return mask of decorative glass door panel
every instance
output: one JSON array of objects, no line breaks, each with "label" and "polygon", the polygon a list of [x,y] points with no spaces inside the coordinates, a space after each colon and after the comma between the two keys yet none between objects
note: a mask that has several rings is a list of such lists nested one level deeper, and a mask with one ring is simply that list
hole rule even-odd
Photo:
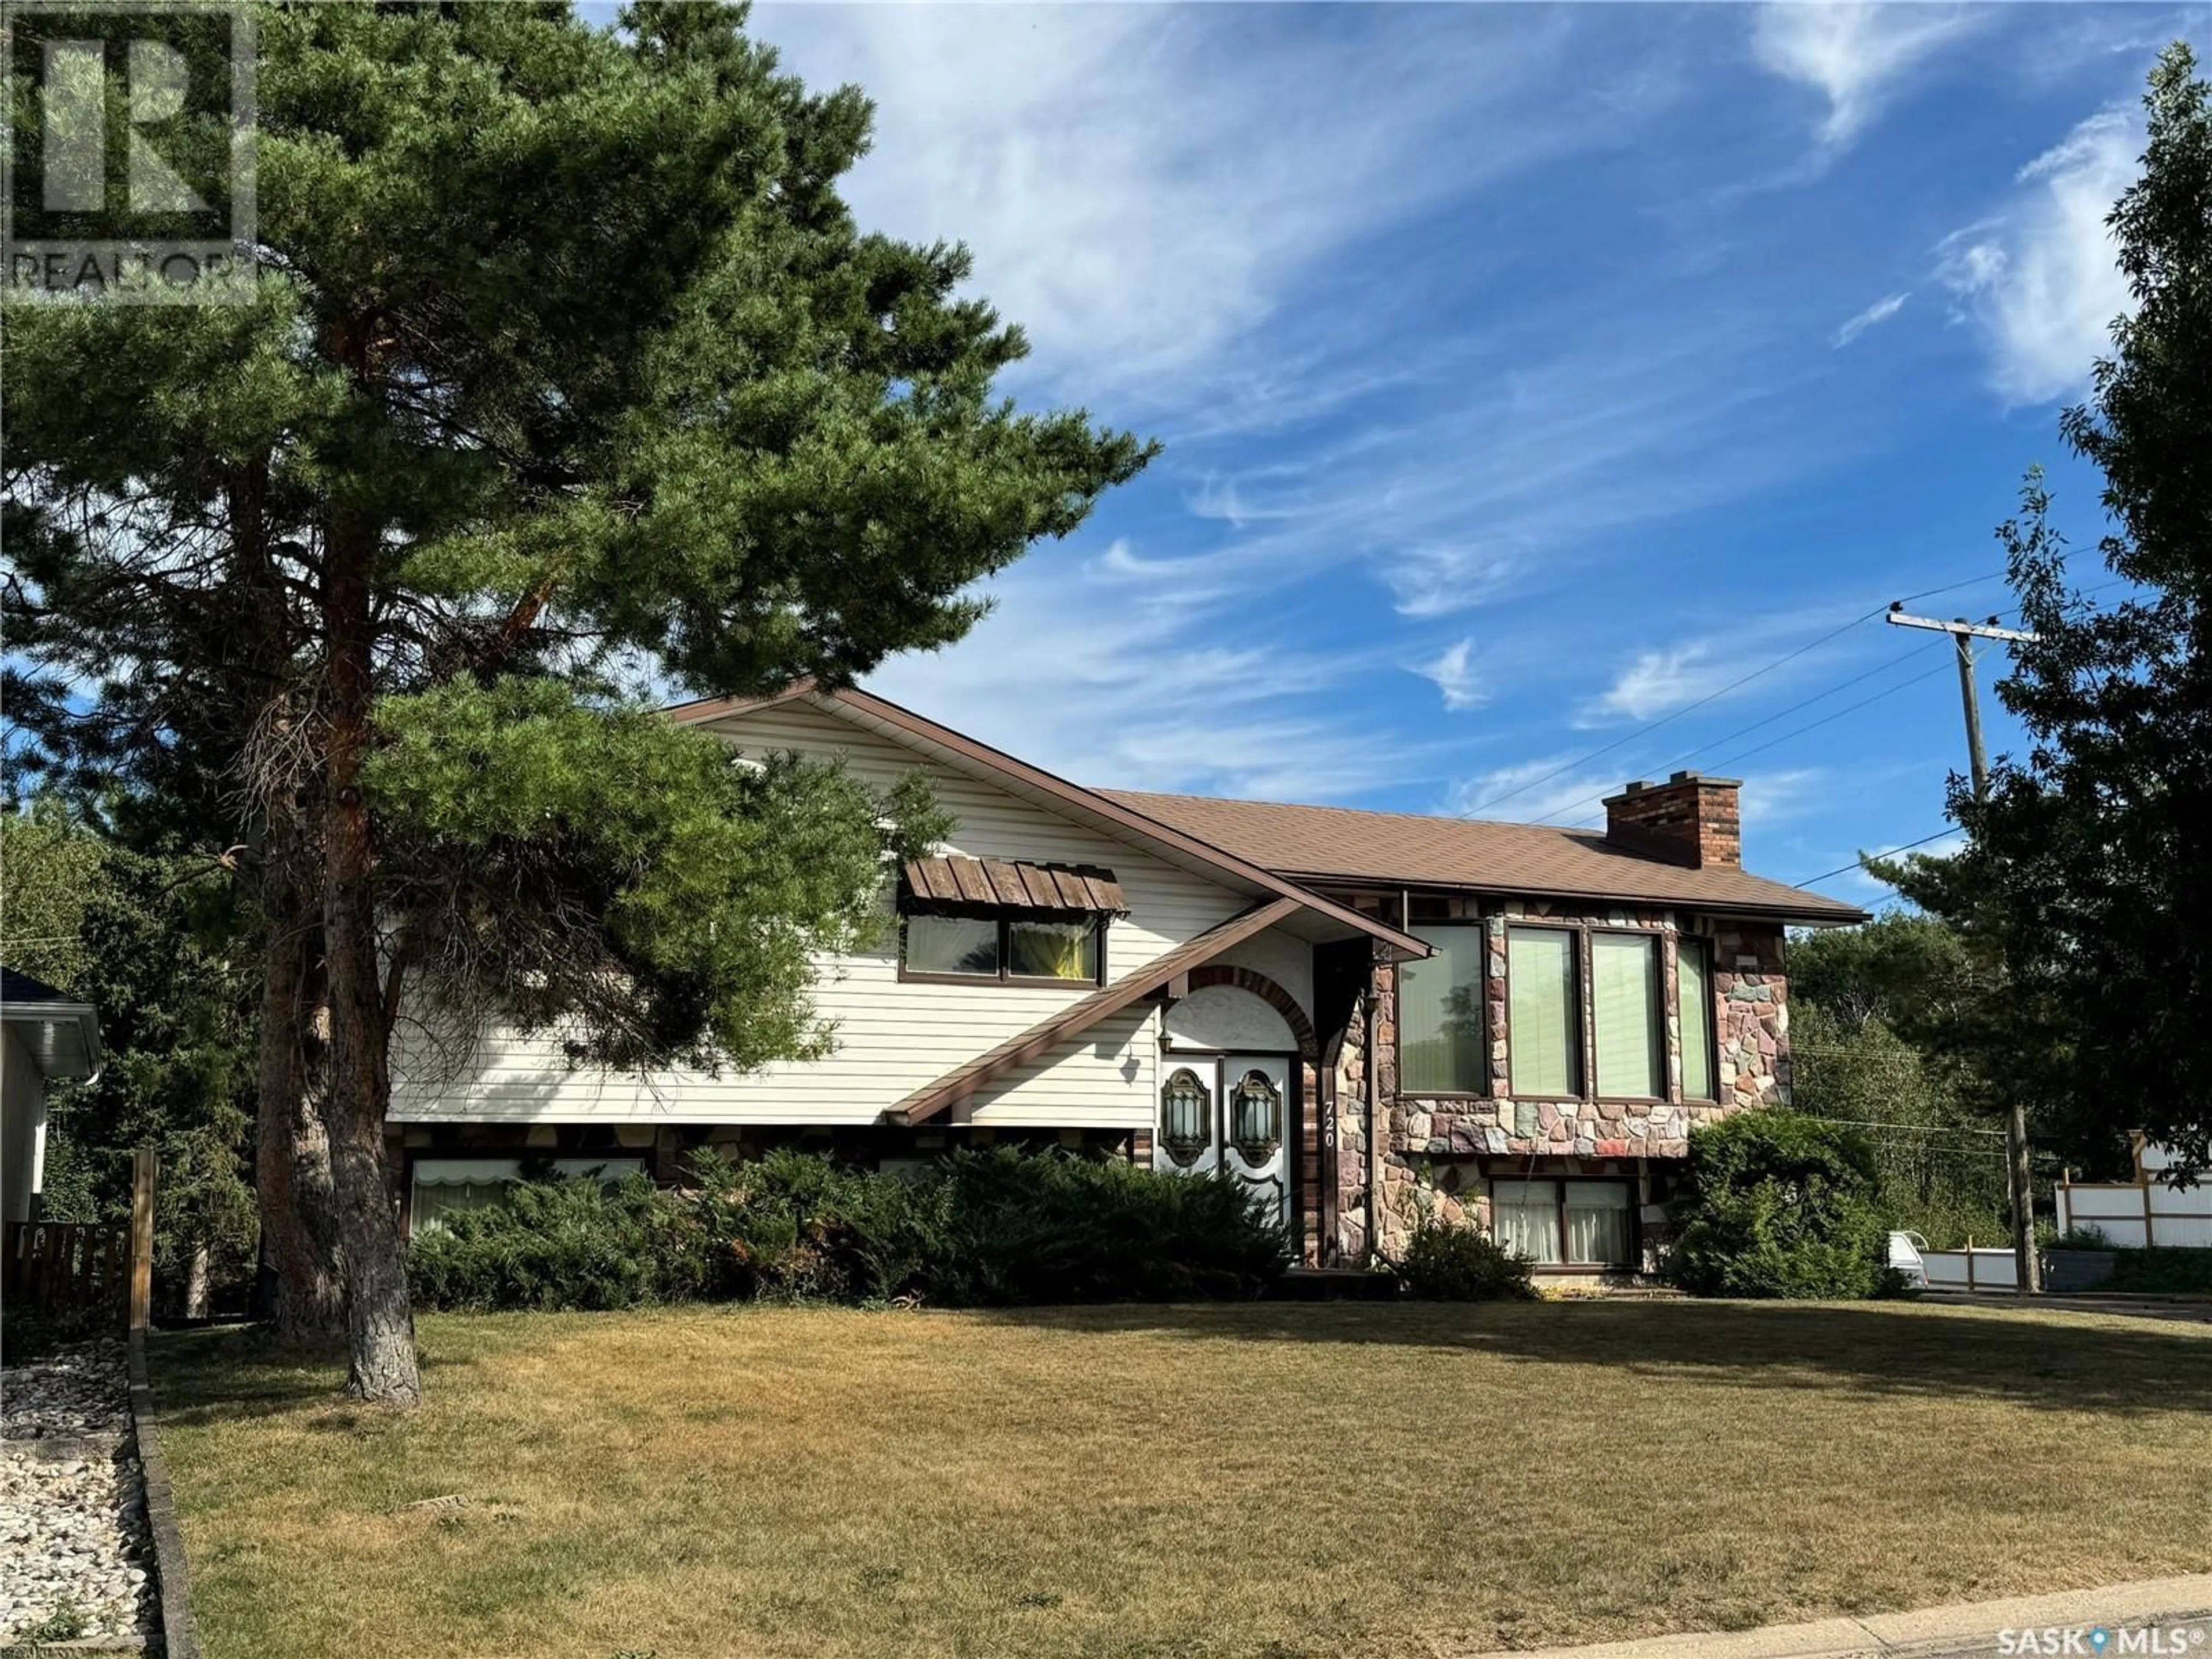
[{"label": "decorative glass door panel", "polygon": [[1176,1051],[1163,1056],[1161,1094],[1153,1140],[1155,1168],[1223,1174],[1264,1194],[1278,1219],[1288,1224],[1292,1140],[1296,1139],[1288,1055],[1205,1054]]}]

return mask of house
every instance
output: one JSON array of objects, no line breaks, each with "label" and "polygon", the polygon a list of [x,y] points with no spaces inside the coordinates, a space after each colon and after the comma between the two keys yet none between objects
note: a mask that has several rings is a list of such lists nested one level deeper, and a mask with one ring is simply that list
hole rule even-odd
[{"label": "house", "polygon": [[0,968],[0,1222],[33,1220],[43,1182],[46,1123],[46,1096],[48,1081],[89,1079],[98,1073],[101,1059],[100,1027],[94,1009],[27,975]]},{"label": "house", "polygon": [[781,750],[842,757],[855,776],[882,787],[921,768],[957,823],[947,845],[897,872],[898,923],[873,951],[822,962],[815,1000],[836,1031],[829,1056],[742,1075],[671,1071],[644,1077],[571,1066],[556,1034],[487,1033],[459,1062],[398,1054],[388,1138],[416,1225],[453,1206],[488,1201],[528,1163],[676,1179],[690,1148],[806,1144],[888,1166],[964,1144],[1054,1144],[1191,1170],[1224,1170],[1267,1195],[1309,1264],[1355,1264],[1396,1249],[1422,1210],[1486,1223],[1550,1271],[1633,1270],[1649,1261],[1692,1125],[1787,1097],[1790,1071],[1784,927],[1863,921],[1861,911],[1741,869],[1736,783],[1686,773],[1613,797],[1604,832],[1084,788],[864,691],[800,690],[763,702],[700,702],[670,711],[754,757]]}]

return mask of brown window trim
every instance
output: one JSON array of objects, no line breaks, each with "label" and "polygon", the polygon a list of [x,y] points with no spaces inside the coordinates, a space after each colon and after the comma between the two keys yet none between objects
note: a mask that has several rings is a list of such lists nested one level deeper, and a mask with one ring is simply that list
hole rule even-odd
[{"label": "brown window trim", "polygon": [[[1497,1185],[1501,1179],[1528,1185],[1540,1180],[1553,1186],[1555,1226],[1561,1261],[1533,1265],[1536,1274],[1588,1274],[1594,1272],[1639,1272],[1642,1260],[1642,1220],[1636,1182],[1626,1178],[1544,1176],[1489,1176],[1487,1192],[1492,1208],[1492,1236],[1496,1237]],[[1627,1217],[1626,1259],[1620,1262],[1577,1262],[1566,1260],[1567,1249],[1566,1206],[1563,1188],[1569,1181],[1582,1184],[1604,1184],[1624,1188],[1629,1200],[1625,1212]]]},{"label": "brown window trim", "polygon": [[[1474,931],[1480,944],[1482,959],[1475,983],[1482,1008],[1480,1060],[1486,1077],[1492,1035],[1489,1028],[1486,965],[1487,946],[1486,918],[1455,918],[1413,924],[1401,915],[1401,930],[1419,938],[1423,929],[1466,928]],[[1453,1090],[1417,1091],[1405,1087],[1404,1038],[1405,1034],[1404,973],[1411,963],[1396,965],[1397,1018],[1395,1022],[1393,1052],[1401,1098],[1479,1101],[1494,1097],[1486,1091]],[[1411,908],[1409,903],[1401,903],[1401,911]]]},{"label": "brown window trim", "polygon": [[[1577,923],[1507,920],[1502,948],[1505,964],[1504,1017],[1507,1071],[1504,1099],[1514,1102],[1540,1102],[1568,1099],[1589,1102],[1591,1078],[1589,1049],[1587,926]],[[1566,1091],[1521,1092],[1516,1088],[1513,1069],[1515,1049],[1512,1030],[1511,939],[1516,931],[1565,933],[1575,940],[1571,958],[1575,981],[1571,994],[1576,1018],[1575,1089]]]},{"label": "brown window trim", "polygon": [[[1700,1012],[1705,1036],[1711,1094],[1692,1095],[1686,1086],[1686,1064],[1683,1069],[1685,1081],[1680,1091],[1683,1103],[1720,1104],[1719,1071],[1720,1044],[1713,986],[1716,975],[1717,952],[1711,937],[1678,928],[1675,936],[1677,958],[1684,949],[1692,950],[1705,959],[1706,992]],[[1680,967],[1678,959],[1676,1006],[1680,1006]]]},{"label": "brown window trim", "polygon": [[1091,916],[1097,943],[1095,975],[1080,979],[1012,974],[1010,926],[1022,921],[1068,921],[1075,917],[1035,915],[1024,912],[968,913],[968,920],[995,920],[999,931],[999,969],[994,974],[968,974],[935,970],[911,970],[907,964],[905,924],[912,915],[961,914],[926,910],[909,911],[902,908],[899,914],[897,969],[897,982],[1039,988],[1064,988],[1083,986],[1102,987],[1107,983],[1109,933],[1111,918],[1102,915]]}]

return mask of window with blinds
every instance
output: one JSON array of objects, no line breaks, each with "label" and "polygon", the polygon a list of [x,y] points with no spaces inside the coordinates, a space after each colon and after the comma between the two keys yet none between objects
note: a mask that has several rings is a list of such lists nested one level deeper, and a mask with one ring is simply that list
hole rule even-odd
[{"label": "window with blinds", "polygon": [[1486,940],[1479,926],[1418,927],[1413,932],[1433,950],[1429,959],[1403,963],[1400,969],[1399,1040],[1401,1093],[1482,1093],[1487,1091],[1483,1028],[1483,963]]},{"label": "window with blinds", "polygon": [[1582,1093],[1579,1006],[1575,933],[1557,929],[1514,928],[1508,931],[1509,1061],[1511,1091],[1519,1096],[1575,1096]]},{"label": "window with blinds", "polygon": [[1660,940],[1655,936],[1598,933],[1593,934],[1591,969],[1597,1094],[1603,1097],[1656,1098],[1664,1095],[1661,1015]]},{"label": "window with blinds", "polygon": [[1717,1100],[1713,998],[1710,947],[1701,941],[1684,939],[1679,945],[1677,970],[1677,1015],[1681,1040],[1683,1092],[1686,1099]]}]

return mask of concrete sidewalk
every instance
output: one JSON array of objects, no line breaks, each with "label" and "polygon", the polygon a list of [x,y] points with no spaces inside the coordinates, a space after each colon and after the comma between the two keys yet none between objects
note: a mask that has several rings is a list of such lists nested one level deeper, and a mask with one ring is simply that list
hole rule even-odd
[{"label": "concrete sidewalk", "polygon": [[[2122,1656],[2212,1656],[2212,1572],[2081,1590],[1883,1614],[1838,1618],[1732,1632],[1695,1632],[1584,1646],[1465,1656],[1465,1659],[1840,1659],[1843,1656],[1999,1655],[2002,1631],[2056,1632],[2056,1638],[2033,1646],[2017,1641],[2008,1650],[2027,1659],[2122,1659]],[[2130,1646],[2121,1633],[2152,1626],[2165,1632],[2156,1644]],[[2094,1628],[2109,1632],[2101,1648],[2087,1639]],[[2192,1633],[2174,1640],[2168,1627],[2186,1626]],[[2068,1632],[2078,1632],[2072,1645],[2064,1643]]]}]

